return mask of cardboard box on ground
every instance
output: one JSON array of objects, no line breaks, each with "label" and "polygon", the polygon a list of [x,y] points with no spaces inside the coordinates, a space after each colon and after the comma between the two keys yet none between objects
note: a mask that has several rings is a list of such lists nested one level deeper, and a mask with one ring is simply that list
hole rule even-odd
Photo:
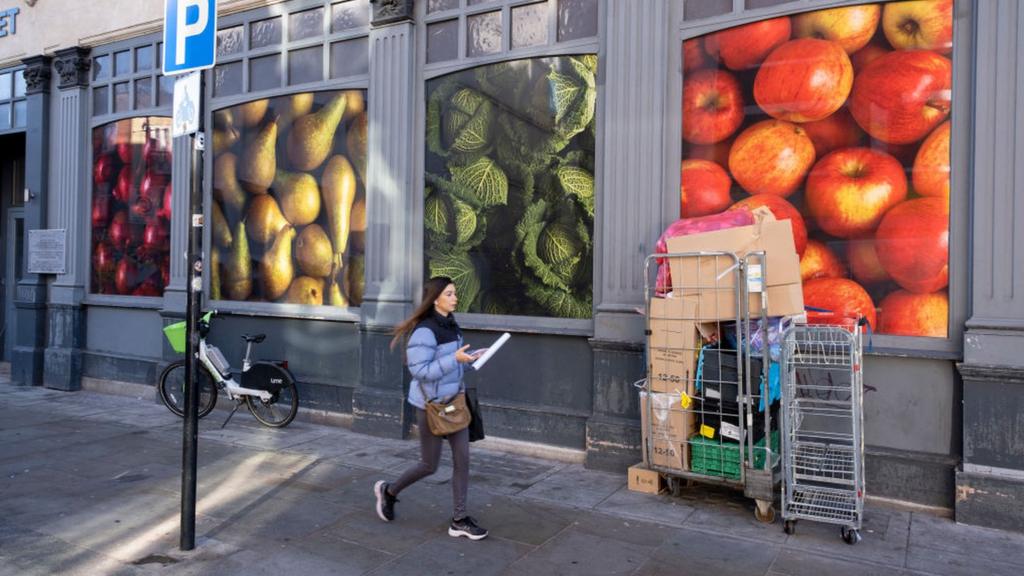
[{"label": "cardboard box on ground", "polygon": [[628,486],[629,490],[643,493],[658,494],[664,489],[664,480],[659,473],[646,467],[643,463],[639,463],[632,466],[628,469]]},{"label": "cardboard box on ground", "polygon": [[[751,316],[761,315],[763,300],[762,295],[766,295],[768,316],[783,316],[803,314],[803,304],[799,257],[795,249],[790,220],[776,220],[770,211],[765,208],[754,209],[755,223],[751,225],[666,239],[669,253],[723,252],[735,254],[739,258],[750,256],[747,260],[750,289],[749,308]],[[703,320],[735,320],[737,316],[737,293],[736,286],[739,276],[731,257],[704,255],[669,258],[674,293],[683,296],[695,296],[697,300],[695,316]],[[756,256],[750,253],[764,252],[764,262]],[[758,275],[762,277],[760,283],[753,282]],[[756,265],[761,265],[761,275],[757,273]]]}]

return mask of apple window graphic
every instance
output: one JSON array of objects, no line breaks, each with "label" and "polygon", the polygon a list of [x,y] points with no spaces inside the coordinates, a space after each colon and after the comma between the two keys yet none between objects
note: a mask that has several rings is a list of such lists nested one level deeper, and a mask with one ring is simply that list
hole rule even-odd
[{"label": "apple window graphic", "polygon": [[357,307],[363,299],[366,216],[365,184],[367,151],[367,115],[365,90],[309,92],[259,99],[214,111],[211,149],[213,168],[212,199],[210,203],[209,296],[212,300],[250,301],[312,306]]},{"label": "apple window graphic", "polygon": [[953,0],[919,0],[863,4],[804,12],[755,22],[684,40],[682,47],[683,71],[680,218],[707,216],[735,209],[766,207],[779,219],[790,219],[801,266],[805,304],[841,315],[863,315],[875,333],[936,338],[948,337],[950,122],[952,78]]},{"label": "apple window graphic", "polygon": [[91,292],[97,294],[160,297],[169,280],[169,249],[172,187],[171,180],[171,119],[164,117],[140,117],[116,121],[93,129],[93,192],[91,210],[92,247],[91,258]]}]

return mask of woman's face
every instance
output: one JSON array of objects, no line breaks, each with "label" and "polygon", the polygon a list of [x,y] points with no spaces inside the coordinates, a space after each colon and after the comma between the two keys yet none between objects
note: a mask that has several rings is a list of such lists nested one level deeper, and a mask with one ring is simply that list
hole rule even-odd
[{"label": "woman's face", "polygon": [[446,316],[451,313],[456,309],[458,301],[454,284],[448,284],[440,295],[434,302],[435,309],[441,314]]}]

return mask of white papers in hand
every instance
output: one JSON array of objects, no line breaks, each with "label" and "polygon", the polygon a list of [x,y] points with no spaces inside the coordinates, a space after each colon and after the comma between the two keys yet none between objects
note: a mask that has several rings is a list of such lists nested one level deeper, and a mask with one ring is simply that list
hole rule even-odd
[{"label": "white papers in hand", "polygon": [[510,334],[506,332],[501,335],[492,345],[487,348],[486,352],[479,358],[472,365],[475,370],[478,370],[484,366],[487,362],[503,345],[511,336]]}]

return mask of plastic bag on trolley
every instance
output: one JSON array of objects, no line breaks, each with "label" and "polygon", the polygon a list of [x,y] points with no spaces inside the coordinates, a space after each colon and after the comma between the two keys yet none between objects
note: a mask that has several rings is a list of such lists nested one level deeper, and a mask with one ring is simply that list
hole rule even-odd
[{"label": "plastic bag on trolley", "polygon": [[[662,254],[668,253],[667,242],[668,238],[676,237],[744,226],[753,225],[755,220],[753,213],[745,207],[741,207],[734,210],[728,210],[719,214],[699,217],[685,218],[677,220],[667,227],[658,240],[655,249],[655,253]],[[659,257],[655,294],[659,296],[663,296],[672,290],[672,280],[667,260]]]},{"label": "plastic bag on trolley", "polygon": [[[770,317],[764,320],[760,318],[749,320],[746,331],[749,335],[749,342],[737,342],[735,322],[722,323],[721,342],[710,344],[701,349],[698,357],[697,376],[697,388],[701,387],[705,349],[719,347],[732,350],[748,349],[752,357],[763,359],[766,351],[770,359],[768,373],[768,404],[770,405],[781,398],[781,388],[780,384],[781,374],[780,367],[782,347],[785,331],[793,324],[790,317]],[[756,390],[764,390],[764,373],[758,370]],[[759,411],[763,412],[766,408],[764,395],[759,393]],[[762,330],[763,324],[767,324],[767,330]],[[764,333],[767,332],[767,340]]]}]

